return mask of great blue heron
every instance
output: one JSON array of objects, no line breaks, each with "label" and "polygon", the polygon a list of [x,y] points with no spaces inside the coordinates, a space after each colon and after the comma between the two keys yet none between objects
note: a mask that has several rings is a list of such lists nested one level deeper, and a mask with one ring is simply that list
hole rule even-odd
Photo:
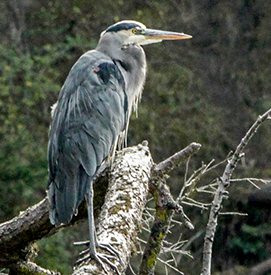
[{"label": "great blue heron", "polygon": [[85,198],[87,203],[89,226],[89,251],[91,256],[102,264],[106,260],[103,255],[96,252],[96,248],[100,246],[96,238],[93,209],[93,189],[92,182],[99,168],[104,160],[115,152],[117,144],[123,142],[126,138],[130,116],[133,108],[136,109],[141,95],[146,74],[146,64],[145,53],[140,45],[160,42],[164,40],[187,39],[192,37],[187,34],[148,29],[141,23],[134,21],[121,21],[107,28],[101,35],[97,48],[82,55],[72,68],[60,92],[57,103],[52,110],[52,120],[48,148],[49,174],[48,192],[50,204],[50,217],[51,223],[57,225],[70,222],[80,203]]}]

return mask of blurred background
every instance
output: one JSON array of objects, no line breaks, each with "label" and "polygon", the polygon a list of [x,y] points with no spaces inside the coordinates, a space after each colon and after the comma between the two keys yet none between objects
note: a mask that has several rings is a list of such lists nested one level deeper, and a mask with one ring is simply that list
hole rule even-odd
[{"label": "blurred background", "polygon": [[[40,0],[1,0],[0,5],[0,123],[0,222],[4,222],[44,198],[47,184],[47,147],[50,118],[50,107],[56,100],[61,87],[71,67],[81,54],[96,47],[101,32],[117,21],[127,19],[140,21],[150,28],[182,32],[192,35],[194,39],[182,41],[169,41],[144,47],[148,63],[148,75],[137,119],[134,114],[131,119],[128,140],[130,145],[135,145],[147,139],[155,162],[159,162],[194,141],[202,144],[202,149],[190,160],[189,173],[215,158],[215,163],[224,160],[237,145],[258,116],[271,107],[270,85],[271,33],[271,5],[269,0],[164,0],[114,0],[65,0],[44,1]],[[219,224],[214,246],[213,268],[214,274],[247,274],[250,268],[271,258],[271,226],[270,222],[271,186],[260,184],[262,189],[258,190],[247,182],[237,182],[229,187],[229,199],[225,201],[223,211],[237,211],[250,214],[246,217],[228,215],[219,217]],[[38,242],[40,252],[36,262],[45,267],[58,270],[65,274],[71,272],[77,251],[71,243],[82,239],[85,229],[81,226],[62,231],[49,239]],[[246,154],[234,174],[234,178],[249,177],[271,179],[271,131],[270,122],[265,122],[246,148]],[[201,269],[202,248],[208,213],[199,208],[184,205],[184,210],[196,227],[194,232],[188,232],[183,228],[176,230],[182,233],[182,240],[189,240],[186,250],[190,251],[194,259],[186,256],[181,257],[177,267],[187,275],[199,274]],[[181,167],[171,175],[168,183],[176,195],[183,183],[185,167]],[[222,174],[225,165],[221,165],[203,178],[199,185],[207,184]],[[197,199],[210,203],[212,196],[202,198],[194,194]],[[165,274],[162,268],[161,272],[156,274]]]}]

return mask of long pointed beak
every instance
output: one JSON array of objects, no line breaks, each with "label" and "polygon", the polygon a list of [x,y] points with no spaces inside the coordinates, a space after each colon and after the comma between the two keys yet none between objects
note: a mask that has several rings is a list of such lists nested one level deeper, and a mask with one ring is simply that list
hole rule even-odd
[{"label": "long pointed beak", "polygon": [[147,35],[149,39],[162,40],[173,40],[188,39],[193,38],[191,37],[193,36],[182,33],[179,33],[175,32],[165,31],[150,29],[146,29],[144,34],[146,37]]},{"label": "long pointed beak", "polygon": [[165,31],[150,29],[146,29],[139,34],[145,38],[136,43],[140,45],[145,45],[153,43],[157,43],[162,41],[165,40],[174,40],[189,39],[193,36],[182,33],[173,32]]}]

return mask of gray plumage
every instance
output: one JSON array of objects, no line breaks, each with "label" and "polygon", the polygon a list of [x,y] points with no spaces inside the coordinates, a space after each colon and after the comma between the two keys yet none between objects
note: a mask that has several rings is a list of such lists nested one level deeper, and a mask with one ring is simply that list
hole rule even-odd
[{"label": "gray plumage", "polygon": [[146,61],[144,51],[140,45],[159,42],[165,39],[183,39],[191,37],[182,33],[175,33],[149,30],[141,23],[134,21],[122,21],[110,27],[102,33],[97,48],[82,55],[72,68],[60,92],[58,100],[52,111],[52,120],[48,148],[49,175],[48,190],[50,205],[50,219],[52,224],[68,223],[76,212],[79,205],[85,196],[88,204],[90,235],[90,255],[100,261],[95,249],[98,244],[96,239],[93,218],[93,207],[92,203],[93,195],[92,182],[103,161],[114,152],[118,143],[123,143],[126,138],[132,108],[136,109],[140,99],[146,75]]},{"label": "gray plumage", "polygon": [[115,144],[120,133],[126,129],[128,118],[128,101],[126,92],[124,79],[117,65],[106,56],[96,51],[90,51],[82,56],[72,68],[60,93],[57,105],[53,113],[48,152],[50,177],[49,196],[51,204],[50,219],[53,224],[66,223],[70,221],[77,208],[83,199],[91,182],[102,162],[109,154],[112,148]]}]

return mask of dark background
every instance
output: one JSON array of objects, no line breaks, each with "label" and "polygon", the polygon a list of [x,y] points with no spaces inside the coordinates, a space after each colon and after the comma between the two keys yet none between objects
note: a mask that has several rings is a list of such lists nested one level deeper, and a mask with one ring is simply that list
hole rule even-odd
[{"label": "dark background", "polygon": [[[223,160],[235,148],[254,121],[271,106],[270,87],[271,31],[271,3],[267,0],[206,1],[189,0],[146,0],[126,1],[58,0],[52,1],[34,0],[2,0],[0,4],[0,42],[0,194],[0,222],[6,221],[40,200],[44,197],[47,183],[47,164],[46,155],[50,117],[50,107],[56,100],[61,87],[71,67],[81,54],[96,47],[101,32],[116,21],[127,19],[137,20],[152,28],[182,32],[192,35],[194,39],[182,41],[169,41],[144,47],[148,62],[148,75],[137,119],[134,114],[131,119],[128,140],[131,146],[148,139],[154,161],[159,162],[194,141],[202,144],[202,149],[190,162],[189,173],[213,159],[217,163]],[[231,216],[221,216],[214,246],[213,269],[218,274],[223,271],[237,269],[238,273],[227,274],[241,274],[241,270],[251,267],[271,257],[270,186],[264,186],[260,192],[247,182],[231,184],[229,199],[224,202],[224,211],[248,212],[249,217]],[[72,245],[73,241],[80,240],[85,230],[81,227],[63,231],[51,238],[38,243],[40,250],[37,262],[45,267],[59,270],[65,274],[70,273],[77,251]],[[246,149],[246,153],[234,175],[235,178],[247,177],[271,179],[271,158],[270,122],[266,122],[255,135]],[[195,259],[183,255],[178,268],[189,275],[200,274],[204,232],[209,212],[184,205],[184,210],[196,227],[195,232],[187,232],[182,227],[183,239],[190,239],[188,248]],[[170,176],[168,183],[176,194],[181,188],[184,178],[184,166]],[[223,174],[224,164],[204,177],[199,185],[207,184]],[[193,198],[210,203],[212,197],[192,194]]]}]

